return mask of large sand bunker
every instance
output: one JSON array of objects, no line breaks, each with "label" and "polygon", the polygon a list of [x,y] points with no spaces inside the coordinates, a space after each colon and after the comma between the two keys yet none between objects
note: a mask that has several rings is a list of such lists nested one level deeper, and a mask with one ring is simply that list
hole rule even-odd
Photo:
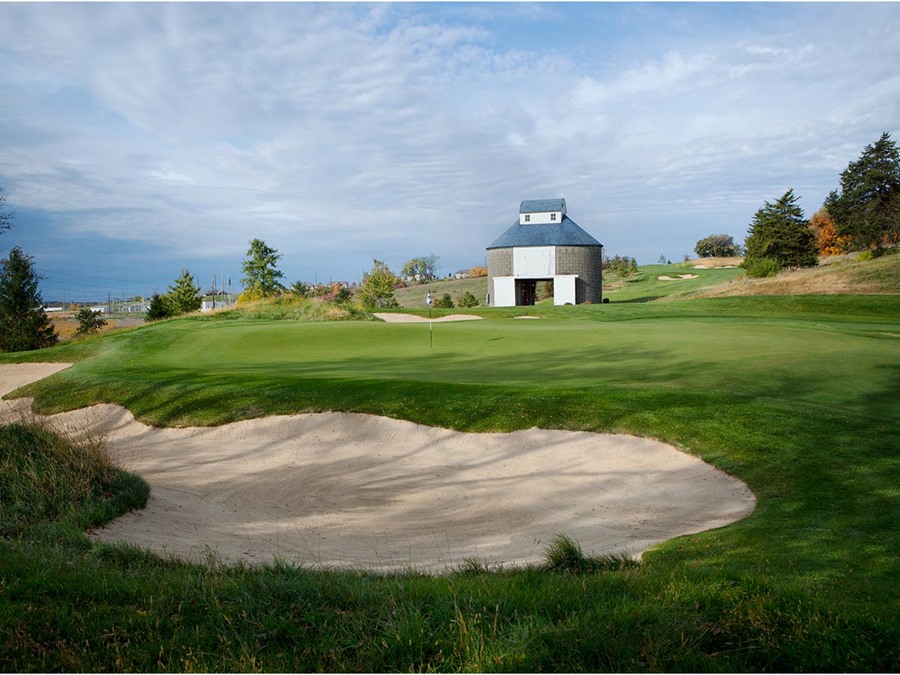
[{"label": "large sand bunker", "polygon": [[[656,441],[628,436],[532,429],[504,434],[467,434],[350,412],[267,417],[213,428],[157,429],[137,423],[127,410],[107,404],[53,416],[54,425],[74,433],[104,434],[111,457],[123,467],[142,476],[151,485],[151,497],[145,510],[127,514],[92,535],[98,541],[126,541],[161,553],[202,561],[212,552],[221,561],[266,562],[277,558],[301,564],[391,570],[407,568],[440,572],[474,558],[490,564],[521,564],[540,560],[546,544],[559,532],[573,536],[586,552],[639,552],[664,539],[726,525],[751,513],[756,501],[744,484],[689,455]],[[21,387],[23,366],[0,366],[0,392],[10,391],[8,368],[14,368]],[[4,417],[29,404],[28,400],[5,402]],[[55,372],[37,369],[33,379]]]}]

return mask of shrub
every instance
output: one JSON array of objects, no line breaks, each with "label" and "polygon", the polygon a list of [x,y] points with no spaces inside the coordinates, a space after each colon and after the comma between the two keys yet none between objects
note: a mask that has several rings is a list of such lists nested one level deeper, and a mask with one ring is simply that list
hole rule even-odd
[{"label": "shrub", "polygon": [[449,293],[445,293],[441,298],[437,299],[433,302],[433,307],[438,308],[454,308],[454,303]]},{"label": "shrub", "polygon": [[765,258],[755,259],[744,263],[744,266],[749,276],[756,278],[772,277],[779,273],[782,268],[781,264],[776,258],[767,257]]},{"label": "shrub", "polygon": [[479,301],[470,291],[466,291],[462,296],[458,302],[458,306],[467,308],[474,307],[479,305]]}]

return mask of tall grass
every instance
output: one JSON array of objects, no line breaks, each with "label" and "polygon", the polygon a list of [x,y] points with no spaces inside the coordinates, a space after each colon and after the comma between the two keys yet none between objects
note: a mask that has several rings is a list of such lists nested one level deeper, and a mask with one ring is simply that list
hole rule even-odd
[{"label": "tall grass", "polygon": [[141,508],[147,500],[148,488],[143,481],[114,467],[107,456],[102,439],[87,437],[77,440],[66,439],[38,420],[31,420],[0,427],[0,536],[8,539],[20,536],[35,527],[53,523],[63,523],[79,529],[85,529],[106,521],[130,508]]}]

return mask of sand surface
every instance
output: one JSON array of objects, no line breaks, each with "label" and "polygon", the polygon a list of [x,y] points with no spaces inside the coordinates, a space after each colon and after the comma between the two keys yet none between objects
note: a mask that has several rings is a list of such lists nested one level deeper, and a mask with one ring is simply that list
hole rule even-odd
[{"label": "sand surface", "polygon": [[[152,490],[146,509],[125,515],[90,535],[97,541],[125,541],[168,555],[203,561],[212,552],[222,561],[266,562],[278,558],[307,565],[395,570],[409,567],[439,573],[474,558],[490,564],[520,564],[542,560],[543,548],[558,532],[573,536],[587,553],[623,551],[636,555],[663,539],[726,525],[751,513],[756,501],[746,485],[697,459],[660,442],[628,436],[532,429],[502,434],[466,434],[384,418],[348,412],[266,417],[212,428],[156,429],[136,422],[127,410],[113,405],[101,405],[50,417],[56,426],[70,433],[101,433],[115,462],[145,478]],[[0,365],[0,394],[59,370],[60,364]],[[0,417],[14,417],[31,404],[26,398],[0,405]]]},{"label": "sand surface", "polygon": [[373,313],[374,316],[388,323],[426,323],[430,321],[435,322],[470,321],[471,320],[481,320],[482,317],[474,315],[456,314],[439,317],[435,317],[432,319],[415,315],[409,314],[391,313],[385,312],[383,313]]}]

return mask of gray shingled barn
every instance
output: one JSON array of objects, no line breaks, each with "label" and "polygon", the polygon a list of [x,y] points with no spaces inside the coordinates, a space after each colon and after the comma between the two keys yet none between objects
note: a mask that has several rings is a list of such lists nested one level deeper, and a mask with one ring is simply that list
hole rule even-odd
[{"label": "gray shingled barn", "polygon": [[521,202],[518,221],[487,247],[488,288],[489,304],[493,306],[508,306],[531,305],[535,303],[536,288],[538,281],[553,281],[554,305],[601,302],[602,288],[601,264],[602,258],[602,245],[566,215],[566,204],[563,198],[539,200],[526,200]]}]

